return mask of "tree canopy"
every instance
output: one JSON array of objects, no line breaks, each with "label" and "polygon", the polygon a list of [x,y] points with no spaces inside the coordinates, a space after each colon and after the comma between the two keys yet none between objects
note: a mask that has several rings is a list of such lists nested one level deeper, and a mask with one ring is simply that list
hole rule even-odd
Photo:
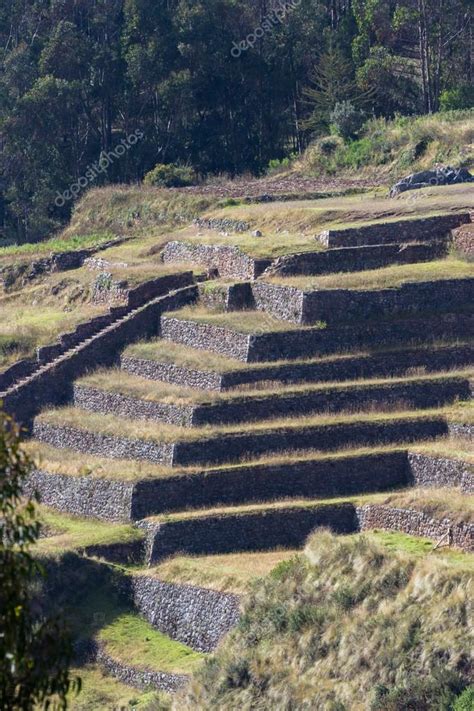
[{"label": "tree canopy", "polygon": [[[461,108],[473,105],[472,13],[470,0],[360,0],[80,0],[60,2],[56,0],[4,0],[0,10],[0,235],[20,240],[37,240],[60,225],[71,209],[71,200],[57,200],[72,184],[139,181],[157,164],[177,163],[190,166],[200,174],[262,172],[271,160],[301,151],[315,133],[323,130],[335,103],[343,103],[363,95],[371,99],[364,108],[368,115],[383,116],[429,112],[444,108]],[[138,129],[144,137],[100,172],[93,168],[102,154],[109,154]],[[332,51],[345,79],[337,88],[328,61]]]}]

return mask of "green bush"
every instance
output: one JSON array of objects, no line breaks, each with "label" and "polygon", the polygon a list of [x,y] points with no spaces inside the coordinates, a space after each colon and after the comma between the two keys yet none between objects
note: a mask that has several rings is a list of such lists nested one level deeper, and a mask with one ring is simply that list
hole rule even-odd
[{"label": "green bush", "polygon": [[193,169],[190,167],[179,166],[174,164],[157,164],[154,169],[147,173],[144,178],[144,184],[159,187],[184,187],[192,185],[196,183],[196,175]]},{"label": "green bush", "polygon": [[440,98],[440,107],[442,111],[461,110],[470,108],[474,106],[474,87],[469,84],[465,84],[448,90],[443,91]]},{"label": "green bush", "polygon": [[462,694],[458,697],[454,703],[453,707],[453,711],[472,711],[474,708],[474,686],[470,686],[464,690]]},{"label": "green bush", "polygon": [[355,137],[363,126],[364,120],[364,115],[362,111],[358,109],[349,101],[337,102],[330,116],[330,121],[333,132],[347,140]]}]

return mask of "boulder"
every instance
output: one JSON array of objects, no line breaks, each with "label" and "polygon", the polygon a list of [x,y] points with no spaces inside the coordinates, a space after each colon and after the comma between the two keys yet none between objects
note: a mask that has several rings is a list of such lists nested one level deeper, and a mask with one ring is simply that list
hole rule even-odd
[{"label": "boulder", "polygon": [[432,186],[456,184],[461,183],[474,182],[474,176],[465,168],[455,169],[448,166],[442,166],[435,169],[420,172],[412,174],[402,179],[391,188],[390,197],[395,197],[403,192]]}]

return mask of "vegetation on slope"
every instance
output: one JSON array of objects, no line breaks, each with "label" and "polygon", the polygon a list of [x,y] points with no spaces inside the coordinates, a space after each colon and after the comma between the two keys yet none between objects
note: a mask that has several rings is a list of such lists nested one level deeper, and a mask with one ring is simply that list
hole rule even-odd
[{"label": "vegetation on slope", "polygon": [[193,709],[219,708],[300,709],[396,711],[403,709],[426,711],[450,709],[468,684],[472,662],[468,642],[473,623],[472,610],[473,583],[470,574],[427,559],[420,560],[392,554],[362,536],[339,540],[324,531],[312,536],[304,555],[280,564],[271,575],[255,584],[237,630],[197,676],[187,696],[177,702],[180,708]]}]

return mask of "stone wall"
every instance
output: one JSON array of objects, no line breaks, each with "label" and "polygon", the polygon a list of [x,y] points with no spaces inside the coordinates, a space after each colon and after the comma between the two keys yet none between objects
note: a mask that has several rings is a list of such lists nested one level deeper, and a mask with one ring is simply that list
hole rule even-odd
[{"label": "stone wall", "polygon": [[474,523],[457,523],[447,518],[441,519],[434,518],[427,514],[417,510],[396,508],[383,505],[367,505],[356,509],[361,530],[379,529],[393,531],[400,531],[409,535],[426,538],[437,541],[446,535],[446,540],[450,545],[470,552],[474,552]]},{"label": "stone wall", "polygon": [[165,522],[155,528],[150,552],[150,563],[156,562],[164,558],[179,552],[193,555],[228,553],[235,551],[258,550],[270,550],[281,547],[286,548],[298,548],[303,546],[308,536],[316,527],[328,527],[336,533],[347,534],[355,532],[358,528],[357,517],[352,503],[302,508],[269,509],[263,512],[220,515]]},{"label": "stone wall", "polygon": [[114,658],[108,653],[103,645],[97,645],[97,650],[95,656],[95,661],[105,674],[110,675],[129,686],[143,690],[158,689],[167,692],[174,692],[186,685],[189,681],[189,676],[173,673],[148,670],[142,670],[120,661]]},{"label": "stone wall", "polygon": [[252,288],[256,308],[266,312],[277,318],[294,323],[309,324],[318,322],[335,323],[391,317],[393,315],[411,315],[425,312],[430,313],[450,312],[467,309],[474,301],[474,279],[458,279],[406,284],[394,289],[364,290],[335,289],[305,292],[299,289],[255,281]]},{"label": "stone wall", "polygon": [[75,384],[73,388],[74,405],[85,410],[103,413],[109,413],[119,416],[123,416],[129,419],[151,419],[170,424],[188,427],[193,424],[194,407],[190,405],[178,405],[142,400],[112,392]]},{"label": "stone wall", "polygon": [[126,521],[131,519],[132,511],[132,503],[135,487],[133,482],[102,479],[89,476],[82,476],[78,477],[55,474],[40,470],[34,470],[29,476],[24,487],[25,493],[31,495],[35,491],[39,494],[41,503],[60,511],[77,516],[91,517],[107,521]]},{"label": "stone wall", "polygon": [[364,246],[364,245],[397,244],[433,240],[446,238],[452,230],[471,221],[469,212],[455,214],[405,220],[401,220],[338,230],[328,230],[321,233],[317,238],[324,246],[330,248]]},{"label": "stone wall", "polygon": [[247,456],[250,451],[253,457],[291,450],[309,450],[333,451],[342,447],[369,446],[394,443],[402,441],[410,442],[442,436],[447,433],[447,424],[441,416],[431,418],[411,418],[396,420],[376,420],[324,425],[296,428],[282,428],[274,430],[217,436],[206,440],[183,442],[179,442],[175,445],[173,460],[174,465],[189,466],[196,464],[218,464],[238,460]]},{"label": "stone wall", "polygon": [[387,321],[363,322],[357,325],[330,326],[326,328],[309,328],[270,332],[251,335],[228,328],[163,316],[161,336],[169,340],[194,348],[211,351],[246,363],[272,361],[301,359],[374,347],[378,349],[404,345],[422,343],[426,346],[441,341],[465,340],[474,327],[474,318],[463,315],[441,315],[434,319],[409,319],[401,321]]},{"label": "stone wall", "polygon": [[450,436],[454,437],[458,437],[463,439],[474,440],[474,424],[461,422],[449,422],[449,432]]},{"label": "stone wall", "polygon": [[466,493],[471,493],[474,489],[474,465],[470,464],[459,459],[441,457],[409,452],[408,456],[412,480],[414,485],[418,487],[459,487]]},{"label": "stone wall", "polygon": [[220,277],[242,280],[252,280],[259,276],[271,263],[271,259],[254,259],[243,252],[237,247],[230,245],[217,245],[193,244],[184,242],[174,241],[167,244],[163,253],[163,259],[164,263],[188,262],[212,269],[216,269]]},{"label": "stone wall", "polygon": [[219,373],[215,373],[211,371],[200,371],[192,370],[169,363],[139,358],[122,356],[120,362],[120,367],[126,372],[153,380],[200,389],[219,391],[222,389],[223,376]]},{"label": "stone wall", "polygon": [[246,362],[248,358],[249,344],[251,337],[247,334],[234,331],[226,328],[164,316],[161,320],[161,336],[176,343],[204,350],[211,350],[224,356],[234,358]]},{"label": "stone wall", "polygon": [[145,479],[136,482],[101,479],[89,476],[73,477],[36,470],[29,477],[26,492],[38,491],[42,503],[67,513],[110,521],[138,520],[165,512],[182,510],[184,500],[196,508],[220,505],[232,505],[293,497],[312,498],[348,495],[360,492],[382,491],[408,484],[411,480],[406,452],[401,452],[311,460],[295,460],[279,464],[259,464],[220,469],[197,471],[191,474]]},{"label": "stone wall", "polygon": [[251,284],[248,282],[233,284],[220,284],[211,282],[199,285],[199,301],[209,310],[222,312],[237,311],[253,308],[254,304]]},{"label": "stone wall", "polygon": [[121,368],[127,372],[150,379],[193,388],[218,392],[232,389],[242,385],[250,385],[265,382],[290,384],[294,383],[354,380],[364,378],[404,375],[417,372],[423,373],[468,366],[474,361],[474,345],[458,346],[441,346],[434,348],[426,348],[390,351],[362,356],[329,359],[311,363],[294,363],[255,368],[251,367],[221,372],[198,370],[178,366],[170,363],[138,358],[121,357]]},{"label": "stone wall", "polygon": [[200,652],[212,652],[226,633],[237,624],[240,613],[238,596],[193,586],[164,582],[155,577],[143,575],[133,575],[132,580],[133,599],[136,609],[151,625],[170,637]]},{"label": "stone wall", "polygon": [[[426,346],[441,341],[463,341],[474,327],[474,318],[466,316],[450,315],[445,316],[441,315],[433,319],[414,319],[395,321],[362,322],[356,326],[330,326],[325,329],[306,329],[268,333],[264,333],[250,337],[246,362],[259,362],[292,359],[300,359],[374,347],[378,349],[385,347],[404,346],[422,343]],[[214,340],[210,337],[206,347],[214,351]],[[244,360],[239,353],[233,357]],[[186,334],[183,335],[182,343],[186,342]],[[228,355],[232,357],[230,350]]]},{"label": "stone wall", "polygon": [[150,440],[132,439],[90,431],[82,429],[45,423],[36,420],[33,425],[33,436],[39,440],[59,449],[72,449],[79,452],[114,459],[136,459],[171,466],[173,462],[175,445],[171,444],[156,443]]},{"label": "stone wall", "polygon": [[82,409],[134,419],[148,419],[184,427],[227,424],[282,417],[297,417],[312,413],[334,413],[348,411],[361,411],[378,406],[383,407],[388,401],[393,409],[398,404],[404,409],[411,407],[425,409],[451,403],[458,399],[465,400],[471,398],[471,385],[469,379],[460,377],[392,383],[377,385],[322,388],[314,391],[267,395],[263,392],[257,395],[246,395],[213,403],[197,405],[179,405],[143,400],[113,392],[74,384],[74,404]]},{"label": "stone wall", "polygon": [[201,229],[214,230],[229,232],[242,233],[250,230],[250,224],[244,221],[227,218],[196,218],[193,222],[194,225]]},{"label": "stone wall", "polygon": [[13,387],[3,396],[4,409],[25,426],[29,426],[34,416],[47,406],[60,406],[72,400],[72,382],[83,375],[92,368],[112,366],[118,362],[120,351],[128,344],[146,338],[150,338],[160,334],[160,317],[164,311],[173,310],[195,301],[197,294],[196,286],[189,286],[165,296],[159,297],[136,309],[95,336],[88,342],[83,343],[67,354],[33,374],[30,379],[21,385]]},{"label": "stone wall", "polygon": [[379,268],[395,264],[402,264],[422,262],[442,258],[447,254],[447,242],[441,240],[430,244],[379,245],[348,248],[336,248],[325,251],[307,252],[287,255],[277,258],[265,272],[263,276],[277,275],[281,276],[304,275],[320,275],[334,273],[360,271]]}]

